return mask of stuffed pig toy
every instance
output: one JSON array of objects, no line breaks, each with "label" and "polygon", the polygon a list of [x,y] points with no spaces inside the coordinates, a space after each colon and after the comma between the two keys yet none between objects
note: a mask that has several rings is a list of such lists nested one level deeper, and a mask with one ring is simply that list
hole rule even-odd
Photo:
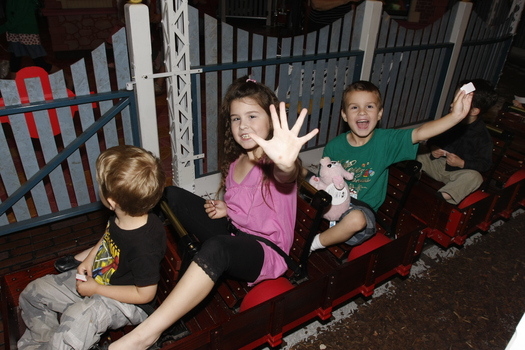
[{"label": "stuffed pig toy", "polygon": [[331,161],[329,157],[323,157],[320,161],[319,177],[313,176],[310,178],[309,183],[319,190],[324,190],[331,195],[332,199],[331,205],[328,210],[323,216],[326,220],[334,221],[338,220],[343,213],[347,211],[350,206],[350,195],[348,186],[345,180],[354,180],[354,174],[345,170],[339,162]]}]

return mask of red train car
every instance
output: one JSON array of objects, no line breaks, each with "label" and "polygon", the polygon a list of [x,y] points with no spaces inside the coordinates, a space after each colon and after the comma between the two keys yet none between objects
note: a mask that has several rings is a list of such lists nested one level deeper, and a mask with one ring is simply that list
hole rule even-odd
[{"label": "red train car", "polygon": [[[525,172],[523,168],[525,139],[516,126],[524,120],[520,114],[509,117],[503,112],[492,131],[495,139],[494,166],[486,175],[483,187],[468,197],[458,206],[451,205],[434,195],[438,184],[423,175],[419,180],[420,164],[416,161],[393,165],[390,170],[387,198],[378,211],[378,234],[360,246],[351,248],[343,244],[309,254],[309,247],[314,235],[325,228],[326,223],[321,216],[331,199],[325,191],[316,191],[306,183],[302,184],[298,201],[297,221],[294,233],[294,243],[290,255],[302,269],[298,275],[290,271],[284,276],[275,280],[264,281],[252,288],[243,283],[231,280],[223,280],[206,299],[182,319],[165,332],[157,344],[160,349],[250,349],[266,344],[277,347],[282,341],[283,335],[314,319],[328,320],[338,306],[359,295],[370,296],[376,287],[395,275],[407,276],[413,263],[418,257],[427,238],[446,248],[453,244],[462,245],[467,237],[474,232],[487,229],[494,220],[507,219],[514,210],[525,205]],[[2,316],[6,349],[16,349],[16,341],[24,330],[18,307],[18,296],[29,281],[49,273],[55,273],[52,260],[30,268],[10,273],[0,277]],[[167,224],[168,249],[161,268],[162,279],[157,292],[158,301],[162,302],[178,281],[196,244],[163,203]],[[103,345],[120,337],[132,328],[131,327],[109,331],[99,344]],[[504,129],[512,125],[513,130]]]}]

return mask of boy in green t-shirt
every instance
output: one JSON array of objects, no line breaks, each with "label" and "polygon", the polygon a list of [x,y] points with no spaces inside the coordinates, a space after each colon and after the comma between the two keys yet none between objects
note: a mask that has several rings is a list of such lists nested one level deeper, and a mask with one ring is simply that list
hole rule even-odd
[{"label": "boy in green t-shirt", "polygon": [[355,173],[353,181],[347,181],[352,196],[371,207],[354,205],[340,218],[338,222],[327,230],[316,236],[312,244],[312,251],[343,242],[353,245],[357,245],[369,238],[375,233],[375,219],[374,214],[370,208],[376,211],[385,199],[388,179],[388,167],[397,162],[410,159],[415,159],[419,142],[440,134],[457,124],[467,115],[470,109],[473,94],[459,90],[455,96],[450,113],[442,118],[428,122],[414,129],[376,129],[377,123],[381,120],[383,113],[382,97],[379,90],[373,83],[366,81],[358,81],[347,87],[343,94],[343,103],[341,113],[342,118],[348,124],[350,131],[335,138],[326,145],[322,157],[328,157],[333,161],[339,161],[347,171]]}]

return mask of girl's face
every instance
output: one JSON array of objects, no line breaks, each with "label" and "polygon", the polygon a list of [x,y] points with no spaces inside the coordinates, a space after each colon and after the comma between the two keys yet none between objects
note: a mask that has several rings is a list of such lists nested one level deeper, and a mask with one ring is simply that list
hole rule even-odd
[{"label": "girl's face", "polygon": [[230,111],[231,131],[236,142],[244,149],[248,151],[256,149],[259,146],[252,140],[248,134],[251,133],[255,134],[264,139],[267,139],[271,129],[271,123],[270,118],[264,109],[253,99],[246,97],[247,98],[232,100],[230,107]]}]

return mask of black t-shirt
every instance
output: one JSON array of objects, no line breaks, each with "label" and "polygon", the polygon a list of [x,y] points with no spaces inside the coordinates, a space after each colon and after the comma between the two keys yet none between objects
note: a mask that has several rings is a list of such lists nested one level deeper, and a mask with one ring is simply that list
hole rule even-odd
[{"label": "black t-shirt", "polygon": [[123,230],[116,225],[114,216],[109,219],[101,246],[98,248],[93,267],[93,277],[98,283],[106,285],[133,285],[141,287],[156,284],[160,279],[160,263],[165,254],[166,246],[166,233],[162,222],[156,215],[149,213],[146,225],[133,230]]}]

